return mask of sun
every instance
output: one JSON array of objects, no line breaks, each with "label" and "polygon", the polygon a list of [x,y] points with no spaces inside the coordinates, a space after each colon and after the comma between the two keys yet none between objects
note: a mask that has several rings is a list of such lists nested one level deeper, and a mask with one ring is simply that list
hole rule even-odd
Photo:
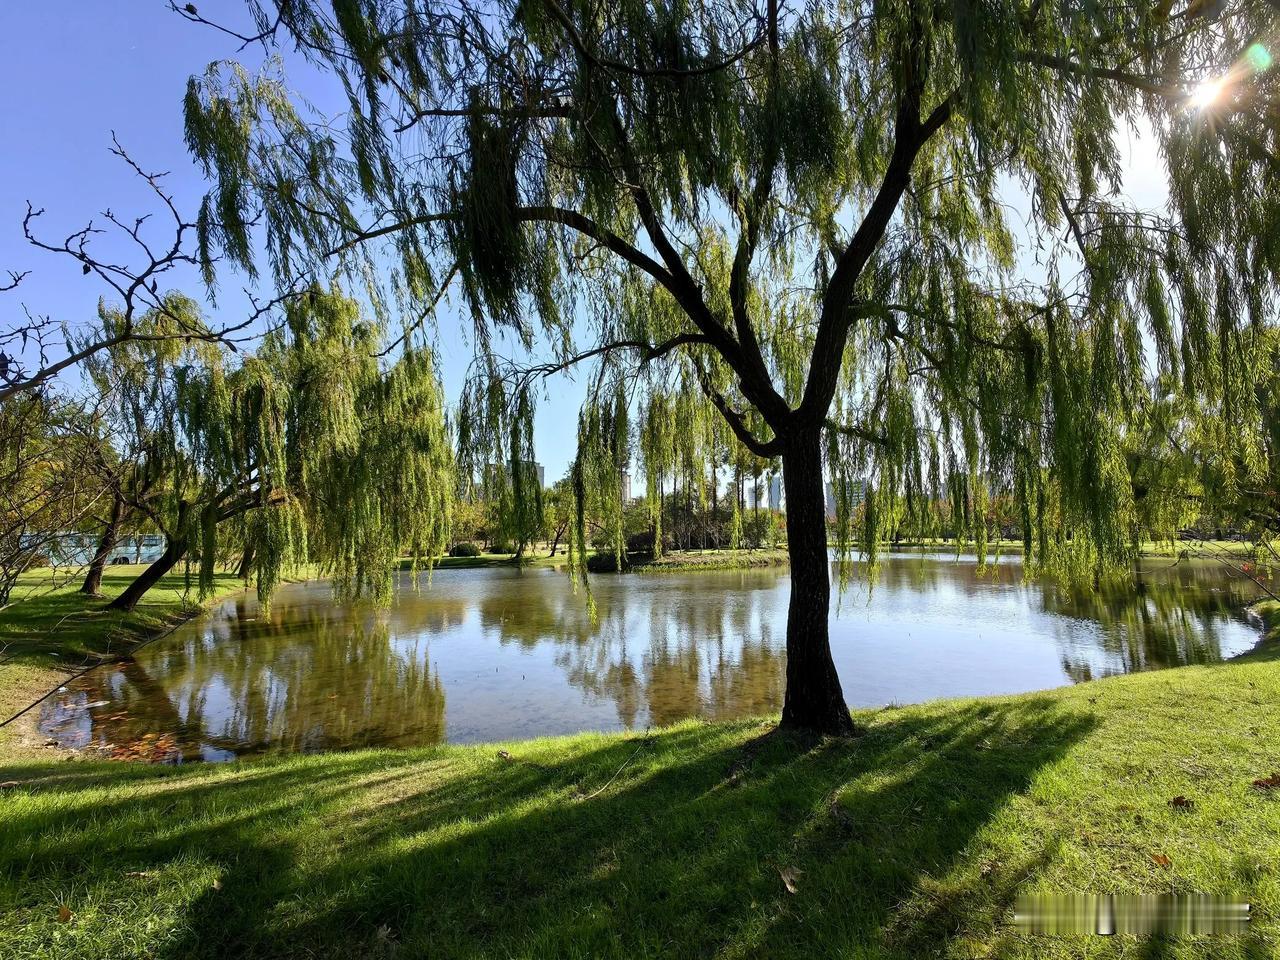
[{"label": "sun", "polygon": [[1190,94],[1189,101],[1192,106],[1198,109],[1204,109],[1214,104],[1221,96],[1226,86],[1227,77],[1220,77],[1215,79],[1202,82]]}]

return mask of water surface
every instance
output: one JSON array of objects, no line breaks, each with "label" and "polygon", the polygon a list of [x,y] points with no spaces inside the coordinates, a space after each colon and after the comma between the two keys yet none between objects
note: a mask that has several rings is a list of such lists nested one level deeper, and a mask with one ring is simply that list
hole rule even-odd
[{"label": "water surface", "polygon": [[[40,727],[61,744],[123,757],[214,760],[270,751],[476,742],[663,725],[694,715],[713,719],[763,714],[781,709],[789,574],[785,569],[593,576],[599,621],[591,623],[582,597],[562,571],[490,569],[438,571],[415,591],[407,573],[390,609],[336,605],[324,582],[284,586],[266,615],[250,594],[230,599],[124,662],[94,670],[45,702]],[[1102,591],[1069,590],[1052,583],[1024,583],[1016,560],[979,572],[973,559],[913,554],[887,557],[873,591],[857,579],[838,600],[830,621],[833,652],[848,702],[857,707],[1039,689],[1116,673],[1219,661],[1252,647],[1258,637],[1243,608],[1258,597],[1256,587],[1209,563],[1145,561],[1134,584]]]}]

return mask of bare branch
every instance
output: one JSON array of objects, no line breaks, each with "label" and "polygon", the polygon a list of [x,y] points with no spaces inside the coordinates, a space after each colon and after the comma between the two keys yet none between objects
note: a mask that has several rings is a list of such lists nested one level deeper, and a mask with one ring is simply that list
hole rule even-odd
[{"label": "bare branch", "polygon": [[5,283],[0,283],[0,292],[6,292],[15,289],[26,277],[30,275],[30,271],[24,271],[20,272],[12,271],[6,271],[11,279]]},{"label": "bare branch", "polygon": [[240,42],[239,52],[256,43],[265,44],[275,36],[281,24],[283,14],[278,14],[274,22],[256,34],[243,34],[206,18],[200,14],[194,3],[187,3],[180,7],[174,0],[170,0],[168,8],[190,22],[210,27]]}]

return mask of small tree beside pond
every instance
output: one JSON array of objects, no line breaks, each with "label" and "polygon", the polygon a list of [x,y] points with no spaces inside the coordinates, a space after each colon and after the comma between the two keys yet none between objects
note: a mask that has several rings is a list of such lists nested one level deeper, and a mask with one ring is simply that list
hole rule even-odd
[{"label": "small tree beside pond", "polygon": [[250,562],[244,572],[255,580],[259,597],[266,602],[289,566],[311,561],[330,573],[339,596],[386,598],[393,573],[404,551],[418,564],[429,564],[446,546],[455,483],[451,443],[435,367],[428,350],[408,349],[385,367],[379,358],[384,345],[380,327],[361,318],[357,304],[337,291],[314,287],[286,305],[283,323],[269,331],[255,351],[239,361],[197,342],[182,347],[169,338],[123,347],[151,369],[146,384],[164,386],[148,398],[155,427],[148,462],[163,478],[132,504],[147,514],[165,535],[165,551],[109,606],[127,611],[166,573],[186,558],[198,566],[202,594],[211,589],[215,565],[226,556],[229,538]]}]

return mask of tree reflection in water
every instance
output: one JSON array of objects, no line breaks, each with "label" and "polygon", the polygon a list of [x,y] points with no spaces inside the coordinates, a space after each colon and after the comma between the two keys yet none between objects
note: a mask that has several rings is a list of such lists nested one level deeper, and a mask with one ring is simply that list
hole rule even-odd
[{"label": "tree reflection in water", "polygon": [[[365,746],[426,744],[444,741],[445,692],[427,659],[394,644],[386,622],[371,611],[349,620],[323,610],[307,609],[256,619],[239,616],[216,620],[208,629],[186,632],[145,651],[148,655],[93,671],[76,683],[72,701],[55,705],[43,728],[69,746],[102,748],[111,756],[158,760],[221,759],[273,749],[303,752]],[[155,746],[156,731],[168,734]]]},{"label": "tree reflection in water", "polygon": [[[248,596],[140,651],[136,660],[94,670],[45,705],[41,727],[67,745],[100,747],[114,755],[160,760],[217,759],[246,753],[510,738],[579,729],[644,727],[699,716],[714,720],[778,711],[784,686],[784,637],[788,579],[782,570],[596,577],[593,585],[599,617],[594,623],[566,577],[549,571],[441,571],[415,589],[407,577],[391,609],[334,605],[324,584],[299,585],[282,591],[269,617]],[[850,699],[866,704],[1046,686],[1105,674],[1219,660],[1252,642],[1242,611],[1257,590],[1212,566],[1164,561],[1144,564],[1135,583],[1087,590],[1024,582],[1018,563],[1000,563],[985,570],[941,556],[890,557],[869,594],[857,568],[832,625],[833,644]]]},{"label": "tree reflection in water", "polygon": [[1141,569],[1131,584],[1105,585],[1094,591],[1056,587],[1045,589],[1045,609],[1062,617],[1095,621],[1105,626],[1096,643],[1110,657],[1098,658],[1096,648],[1080,650],[1063,643],[1063,666],[1069,677],[1078,682],[1105,675],[1185,665],[1220,662],[1223,658],[1223,625],[1243,621],[1245,607],[1258,599],[1258,589],[1244,578],[1228,579],[1212,567],[1183,563],[1171,567],[1167,560]]},{"label": "tree reflection in water", "polygon": [[712,719],[764,714],[780,709],[784,684],[783,633],[775,628],[779,580],[777,572],[754,570],[715,575],[699,589],[698,580],[674,580],[663,574],[635,578],[599,578],[594,588],[598,619],[593,626],[581,598],[568,591],[541,591],[515,600],[509,591],[486,592],[478,602],[481,623],[501,641],[529,647],[550,643],[555,649],[555,660],[570,684],[592,698],[613,703],[622,727],[662,726],[696,715]]}]

